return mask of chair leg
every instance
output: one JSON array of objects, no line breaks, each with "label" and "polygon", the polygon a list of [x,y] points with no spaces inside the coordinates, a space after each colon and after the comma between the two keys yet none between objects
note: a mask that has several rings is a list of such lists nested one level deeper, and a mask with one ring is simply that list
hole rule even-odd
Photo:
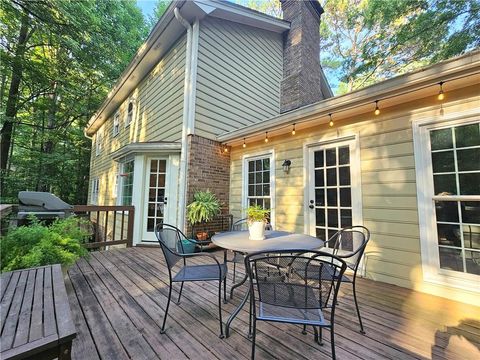
[{"label": "chair leg", "polygon": [[181,282],[181,286],[179,292],[177,303],[178,306],[180,303],[182,293],[184,284],[184,282]]},{"label": "chair leg", "polygon": [[168,296],[167,305],[165,311],[165,313],[161,330],[160,331],[161,334],[164,334],[165,332],[165,326],[168,313],[170,302],[171,301],[172,285],[174,284],[170,283],[169,292]]},{"label": "chair leg", "polygon": [[353,287],[353,291],[354,299],[355,304],[360,326],[360,333],[365,334],[365,333],[362,322],[357,298],[356,293],[355,278],[352,283]]},{"label": "chair leg", "polygon": [[249,311],[249,327],[248,338],[252,338],[252,327],[253,309],[253,300],[252,296],[250,296]]},{"label": "chair leg", "polygon": [[256,318],[254,318],[253,321],[253,330],[251,339],[252,343],[252,346],[251,359],[254,360],[255,356],[255,349],[256,331]]},{"label": "chair leg", "polygon": [[223,286],[224,300],[223,300],[225,305],[228,301],[227,300],[226,288],[227,282],[227,278],[226,274],[223,282]]},{"label": "chair leg", "polygon": [[308,334],[307,333],[306,326],[304,323],[302,333],[304,335]]},{"label": "chair leg", "polygon": [[334,329],[333,322],[330,328],[331,336],[331,345],[332,359],[335,360],[336,358],[335,351],[334,334]]},{"label": "chair leg", "polygon": [[[233,264],[233,282],[231,283],[235,284],[236,278],[236,263],[234,260]],[[234,254],[234,258],[235,260],[235,252]]]},{"label": "chair leg", "polygon": [[319,337],[318,330],[316,326],[313,326],[314,334],[314,341],[318,343],[319,343]]},{"label": "chair leg", "polygon": [[321,346],[323,346],[324,345],[323,340],[323,327],[319,327],[319,340],[318,344]]},{"label": "chair leg", "polygon": [[225,336],[224,335],[223,327],[222,314],[221,304],[222,306],[222,280],[220,277],[219,282],[218,303],[219,309],[219,314],[220,330],[220,334],[219,336],[222,340]]}]

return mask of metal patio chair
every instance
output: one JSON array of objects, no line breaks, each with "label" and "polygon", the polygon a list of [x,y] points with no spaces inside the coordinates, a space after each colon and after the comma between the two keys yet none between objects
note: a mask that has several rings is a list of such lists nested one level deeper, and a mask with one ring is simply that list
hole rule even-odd
[{"label": "metal patio chair", "polygon": [[[165,326],[171,299],[173,283],[177,282],[181,282],[177,304],[180,303],[184,282],[203,281],[218,281],[219,288],[218,293],[219,318],[220,326],[220,338],[224,338],[221,307],[222,299],[222,280],[223,282],[223,293],[225,303],[226,301],[226,278],[227,274],[226,255],[225,253],[224,262],[220,263],[214,255],[207,253],[195,253],[187,254],[183,253],[183,247],[182,240],[185,240],[196,243],[197,242],[187,239],[179,229],[174,226],[160,223],[155,228],[155,233],[163,253],[167,265],[169,276],[169,290],[168,299],[162,326],[161,333],[165,333]],[[195,257],[203,257],[211,260],[211,264],[199,265],[188,265],[187,259]]]},{"label": "metal patio chair", "polygon": [[[304,250],[287,250],[271,252],[259,252],[248,255],[245,259],[245,264],[250,283],[250,331],[252,342],[251,359],[255,358],[256,321],[270,321],[312,326],[314,330],[314,340],[322,346],[322,328],[330,328],[332,358],[335,359],[335,348],[334,323],[336,300],[341,281],[340,280],[347,267],[345,261],[327,252]],[[329,273],[332,269],[341,277],[325,279],[322,274]],[[327,308],[330,315],[328,321],[324,314]]]},{"label": "metal patio chair", "polygon": [[339,258],[343,259],[346,263],[348,268],[353,271],[353,275],[351,278],[344,274],[341,275],[334,271],[322,272],[322,275],[325,280],[335,280],[340,279],[341,282],[351,283],[353,288],[353,296],[360,327],[360,333],[365,334],[361,318],[356,291],[356,283],[357,273],[361,260],[370,237],[370,231],[364,226],[357,225],[343,228],[337,232],[329,239],[325,242],[324,246],[329,246],[320,249],[320,251],[330,252]]}]

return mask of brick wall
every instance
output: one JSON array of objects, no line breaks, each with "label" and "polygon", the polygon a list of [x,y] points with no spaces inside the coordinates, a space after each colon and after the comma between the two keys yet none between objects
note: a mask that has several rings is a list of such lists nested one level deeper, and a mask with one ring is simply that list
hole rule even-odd
[{"label": "brick wall", "polygon": [[284,54],[283,79],[281,85],[281,113],[288,111],[325,99],[321,86],[320,45],[319,27],[320,21],[320,16],[323,10],[317,0],[302,1],[290,0],[281,0],[284,19],[291,22],[291,29],[285,34],[284,43]]},{"label": "brick wall", "polygon": [[[211,190],[217,197],[222,205],[222,214],[229,214],[229,194],[230,172],[230,152],[225,153],[221,144],[218,142],[194,135],[188,137],[189,146],[187,184],[187,205],[193,200],[194,193],[198,190]],[[220,224],[212,226],[208,226],[208,231],[215,231],[226,230],[219,228]],[[187,234],[191,234],[191,228],[189,223],[187,229]]]}]

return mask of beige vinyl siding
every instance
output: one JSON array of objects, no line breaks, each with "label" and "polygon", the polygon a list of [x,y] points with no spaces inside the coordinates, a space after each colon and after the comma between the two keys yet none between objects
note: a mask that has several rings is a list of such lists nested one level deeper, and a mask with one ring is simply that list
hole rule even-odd
[{"label": "beige vinyl siding", "polygon": [[279,114],[280,82],[282,78],[283,46],[282,35],[237,23],[211,18],[207,18],[200,23],[196,93],[195,126],[197,135],[210,138],[221,133],[245,126]]},{"label": "beige vinyl siding", "polygon": [[[98,176],[100,180],[100,191],[98,201],[98,205],[116,205],[116,198],[113,192],[118,163],[112,160],[111,153],[130,143],[137,142],[160,141],[180,141],[182,132],[183,114],[183,97],[185,66],[186,36],[184,35],[158,63],[131,94],[121,105],[118,110],[120,114],[120,127],[119,134],[113,138],[113,122],[114,112],[101,128],[104,132],[104,139],[101,154],[95,156],[95,143],[96,135],[93,137],[88,201],[91,201],[91,179]],[[130,98],[136,99],[135,120],[126,128],[125,121],[128,104]]]},{"label": "beige vinyl siding", "polygon": [[[423,118],[439,118],[441,109],[435,97],[423,99],[386,109],[377,118],[371,113],[359,114],[354,118],[340,119],[335,122],[334,128],[329,128],[328,124],[297,131],[296,135],[270,136],[270,141],[266,144],[262,141],[254,143],[247,143],[247,148],[234,147],[231,152],[232,162],[231,171],[230,208],[235,219],[242,217],[242,157],[246,154],[273,149],[276,157],[273,167],[276,178],[275,198],[276,196],[275,223],[277,229],[304,233],[304,168],[306,164],[303,159],[304,145],[328,139],[339,138],[353,134],[358,135],[360,144],[362,199],[362,213],[364,225],[371,230],[372,235],[365,257],[367,277],[403,286],[438,294],[445,294],[452,290],[444,287],[435,288],[423,282],[417,202],[415,168],[412,131],[412,120]],[[442,107],[444,116],[479,107],[480,98],[474,86],[450,93]],[[289,175],[284,174],[281,165],[284,159],[291,159],[292,165]]]}]

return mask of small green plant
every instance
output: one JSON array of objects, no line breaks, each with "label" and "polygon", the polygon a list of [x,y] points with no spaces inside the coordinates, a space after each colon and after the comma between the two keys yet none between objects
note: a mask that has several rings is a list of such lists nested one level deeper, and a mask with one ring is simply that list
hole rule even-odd
[{"label": "small green plant", "polygon": [[254,206],[250,206],[246,209],[246,213],[248,221],[249,222],[266,222],[270,213],[270,210],[266,209],[259,205],[252,205]]},{"label": "small green plant", "polygon": [[205,191],[196,191],[193,197],[193,201],[187,207],[187,218],[191,224],[195,224],[203,222],[207,222],[220,213],[220,203],[216,196],[209,190]]},{"label": "small green plant", "polygon": [[37,219],[31,219],[31,224],[28,226],[21,226],[9,231],[6,236],[0,238],[0,250],[1,272],[53,264],[71,265],[80,257],[88,254],[86,249],[82,245],[87,239],[90,234],[86,230],[88,221],[74,217],[70,217],[66,219],[58,219],[49,226],[42,225]]}]

